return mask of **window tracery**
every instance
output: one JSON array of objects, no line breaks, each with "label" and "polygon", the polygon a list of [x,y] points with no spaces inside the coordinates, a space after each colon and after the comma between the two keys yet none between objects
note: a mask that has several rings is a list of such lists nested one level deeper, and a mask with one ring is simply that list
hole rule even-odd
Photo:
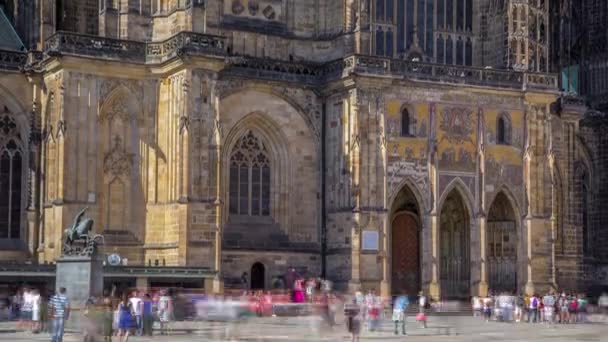
[{"label": "window tracery", "polygon": [[14,119],[7,112],[0,117],[0,195],[0,232],[0,239],[19,239],[21,236],[21,223],[23,178],[23,153],[21,136],[19,132],[19,128]]},{"label": "window tracery", "polygon": [[233,148],[230,160],[229,197],[229,214],[234,215],[263,216],[270,216],[270,179],[271,175],[269,154],[265,144],[250,130],[240,139]]}]

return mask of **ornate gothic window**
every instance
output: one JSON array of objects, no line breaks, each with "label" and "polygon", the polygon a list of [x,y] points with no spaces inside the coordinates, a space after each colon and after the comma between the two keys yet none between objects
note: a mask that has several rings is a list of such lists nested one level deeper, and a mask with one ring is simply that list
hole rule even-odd
[{"label": "ornate gothic window", "polygon": [[230,160],[229,199],[229,214],[234,215],[265,216],[270,216],[270,162],[267,149],[263,142],[254,135],[252,131],[248,131],[237,143],[233,148]]},{"label": "ornate gothic window", "polygon": [[16,122],[7,114],[3,114],[0,118],[0,195],[0,227],[0,239],[17,239],[21,238],[21,221],[23,174],[23,158],[21,144],[21,139]]}]

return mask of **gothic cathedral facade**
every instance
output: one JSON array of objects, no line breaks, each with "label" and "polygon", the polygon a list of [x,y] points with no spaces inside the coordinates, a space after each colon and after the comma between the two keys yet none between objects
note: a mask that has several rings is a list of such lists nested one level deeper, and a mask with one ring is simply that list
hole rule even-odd
[{"label": "gothic cathedral facade", "polygon": [[[206,267],[217,275],[208,289],[217,291],[237,285],[243,273],[256,274],[258,285],[267,288],[293,268],[306,275],[324,275],[342,289],[375,288],[384,294],[427,292],[435,298],[461,298],[494,290],[529,292],[558,288],[587,290],[606,282],[608,231],[601,201],[607,199],[606,116],[587,108],[582,98],[560,92],[559,76],[550,73],[548,1],[416,0],[171,0],[0,1],[25,49],[0,45],[0,258],[5,261],[53,262],[61,253],[63,231],[84,206],[97,232],[105,236],[102,253],[117,253],[131,265],[150,265]],[[19,6],[31,2],[36,12]]]}]

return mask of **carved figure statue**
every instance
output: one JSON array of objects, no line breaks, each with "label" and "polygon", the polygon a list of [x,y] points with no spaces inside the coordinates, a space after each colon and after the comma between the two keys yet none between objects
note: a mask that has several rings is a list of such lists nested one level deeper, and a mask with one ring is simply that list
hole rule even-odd
[{"label": "carved figure statue", "polygon": [[[84,207],[76,216],[73,225],[64,231],[65,237],[65,242],[63,248],[64,255],[92,255],[95,250],[96,245],[98,241],[103,240],[103,236],[99,235],[91,236],[90,233],[92,229],[94,221],[90,218],[83,218],[83,216],[89,207]],[[73,243],[80,241],[83,243],[82,247],[77,246]]]},{"label": "carved figure statue", "polygon": [[66,235],[66,243],[71,245],[74,241],[79,240],[83,238],[87,238],[88,234],[91,230],[93,225],[93,220],[89,218],[81,219],[88,208],[89,207],[85,207],[84,209],[79,212],[75,218],[73,225],[65,231]]}]

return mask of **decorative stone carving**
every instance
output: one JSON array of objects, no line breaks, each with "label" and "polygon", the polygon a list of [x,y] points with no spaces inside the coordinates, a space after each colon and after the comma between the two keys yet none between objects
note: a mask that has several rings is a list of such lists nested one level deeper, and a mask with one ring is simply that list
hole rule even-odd
[{"label": "decorative stone carving", "polygon": [[426,165],[418,160],[414,159],[409,159],[406,150],[406,155],[404,159],[398,161],[390,164],[387,169],[388,177],[388,188],[389,198],[391,198],[401,189],[397,188],[401,185],[404,179],[409,178],[417,185],[418,189],[423,196],[424,204],[426,208],[431,208],[430,204],[430,188],[428,180],[428,169]]},{"label": "decorative stone carving", "polygon": [[180,135],[181,135],[188,131],[190,122],[188,117],[186,116],[181,116],[179,120],[179,129]]},{"label": "decorative stone carving", "polygon": [[134,154],[126,153],[122,140],[117,134],[114,138],[114,142],[113,146],[109,152],[105,155],[103,164],[105,173],[115,177],[122,176],[127,176],[130,174],[133,162]]},{"label": "decorative stone carving", "polygon": [[248,3],[248,8],[250,15],[254,16],[258,13],[259,9],[259,4],[257,0],[249,0]]},{"label": "decorative stone carving", "polygon": [[276,12],[272,6],[270,5],[268,5],[264,8],[263,13],[264,17],[269,20],[274,20],[276,17]]},{"label": "decorative stone carving", "polygon": [[125,87],[131,91],[133,95],[137,96],[139,99],[143,99],[143,88],[141,82],[136,81],[132,80],[108,79],[103,79],[105,80],[100,80],[98,85],[100,90],[99,98],[104,101],[117,87],[121,86]]},{"label": "decorative stone carving", "polygon": [[[321,121],[321,104],[316,100],[316,96],[312,91],[301,88],[293,88],[274,86],[269,87],[272,93],[282,96],[297,107],[298,110],[304,114],[304,119],[318,141],[321,136],[320,119]],[[262,88],[269,88],[268,84],[260,84],[253,81],[248,81],[238,78],[227,78],[218,82],[215,88],[216,94],[221,98],[245,89],[255,89],[256,85]]]},{"label": "decorative stone carving", "polygon": [[119,119],[125,123],[137,119],[137,115],[130,109],[129,102],[131,101],[126,93],[120,93],[114,97],[110,103],[105,106],[105,109],[100,118],[101,121],[107,121],[111,122],[117,119]]},{"label": "decorative stone carving", "polygon": [[241,2],[241,0],[233,0],[232,3],[231,9],[233,14],[238,15],[242,14],[245,9],[245,8]]},{"label": "decorative stone carving", "polygon": [[56,138],[59,138],[64,136],[67,128],[67,125],[65,120],[58,120]]}]

